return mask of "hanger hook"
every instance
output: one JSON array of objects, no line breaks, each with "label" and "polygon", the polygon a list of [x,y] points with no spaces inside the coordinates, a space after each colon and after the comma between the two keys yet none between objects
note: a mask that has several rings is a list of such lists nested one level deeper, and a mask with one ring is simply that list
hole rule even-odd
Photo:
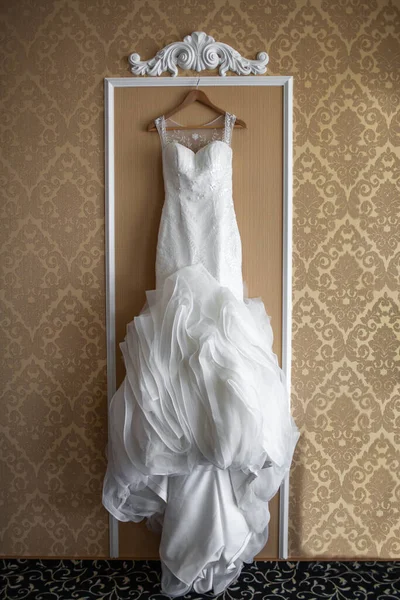
[{"label": "hanger hook", "polygon": [[196,89],[198,89],[199,84],[200,80],[200,77],[198,77],[196,85]]}]

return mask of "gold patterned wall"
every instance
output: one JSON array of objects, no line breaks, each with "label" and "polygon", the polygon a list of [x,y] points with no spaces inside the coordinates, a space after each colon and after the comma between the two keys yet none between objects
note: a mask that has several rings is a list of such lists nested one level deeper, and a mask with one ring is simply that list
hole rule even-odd
[{"label": "gold patterned wall", "polygon": [[370,557],[393,558],[400,556],[400,487],[399,483],[400,407],[399,383],[400,155],[400,2],[392,0],[257,0],[176,0],[119,0],[17,0],[1,3],[1,58],[2,113],[0,122],[2,215],[1,230],[2,285],[1,290],[1,431],[0,552],[5,555],[38,556],[108,556],[108,516],[101,504],[101,487],[105,469],[106,417],[106,343],[105,316],[103,78],[109,76],[128,76],[127,55],[134,50],[149,59],[159,48],[195,30],[203,30],[251,57],[264,48],[270,53],[269,75],[294,75],[293,382],[292,408],[302,434],[296,451],[291,477],[289,548],[291,557]]}]

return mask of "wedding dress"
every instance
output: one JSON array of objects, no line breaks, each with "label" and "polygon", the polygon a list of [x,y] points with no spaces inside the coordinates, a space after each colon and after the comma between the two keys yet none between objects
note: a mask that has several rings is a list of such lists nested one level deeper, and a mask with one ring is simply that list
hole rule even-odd
[{"label": "wedding dress", "polygon": [[[222,115],[223,127],[192,133],[167,131],[165,117],[157,118],[156,124],[161,138],[165,197],[159,230],[156,263],[156,289],[146,293],[147,300],[142,312],[127,325],[125,340],[120,343],[127,375],[111,400],[109,411],[108,465],[103,486],[103,505],[117,520],[139,522],[146,517],[148,527],[161,533],[160,554],[162,570],[162,591],[169,596],[181,596],[190,591],[220,593],[238,577],[244,562],[251,562],[267,541],[270,516],[268,505],[289,469],[296,444],[300,434],[290,413],[289,397],[284,374],[272,349],[273,337],[270,321],[261,299],[250,299],[245,296],[242,275],[241,242],[232,199],[232,157],[231,138],[235,115]],[[204,140],[204,132],[211,136]]]}]

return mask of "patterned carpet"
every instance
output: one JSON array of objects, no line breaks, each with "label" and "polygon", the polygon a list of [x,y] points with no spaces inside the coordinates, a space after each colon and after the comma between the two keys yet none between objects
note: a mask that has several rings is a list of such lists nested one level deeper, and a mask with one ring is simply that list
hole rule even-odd
[{"label": "patterned carpet", "polygon": [[[192,593],[184,597],[189,600],[205,598],[259,600],[400,600],[400,561],[380,562],[344,562],[268,561],[246,565],[237,581],[217,597]],[[68,560],[0,559],[0,599],[69,600],[118,600],[122,599],[137,600],[161,600],[169,598],[160,592],[160,563],[155,561],[111,560]]]}]

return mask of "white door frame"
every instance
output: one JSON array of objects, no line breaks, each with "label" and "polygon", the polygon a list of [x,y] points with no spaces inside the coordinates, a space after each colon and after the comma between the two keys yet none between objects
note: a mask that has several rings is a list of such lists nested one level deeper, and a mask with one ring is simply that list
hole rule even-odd
[{"label": "white door frame", "polygon": [[[200,77],[201,87],[214,86],[275,86],[283,87],[283,237],[282,306],[282,366],[290,394],[291,386],[292,284],[292,205],[293,147],[293,76],[231,76],[227,77],[213,76]],[[106,309],[107,357],[107,383],[108,407],[116,390],[115,306],[115,188],[114,165],[114,89],[120,87],[154,87],[195,86],[200,79],[196,77],[125,78],[105,78],[105,213]],[[289,473],[280,486],[279,529],[279,558],[288,559]],[[119,554],[118,522],[111,514],[109,520],[109,530],[110,558],[117,558]]]}]

